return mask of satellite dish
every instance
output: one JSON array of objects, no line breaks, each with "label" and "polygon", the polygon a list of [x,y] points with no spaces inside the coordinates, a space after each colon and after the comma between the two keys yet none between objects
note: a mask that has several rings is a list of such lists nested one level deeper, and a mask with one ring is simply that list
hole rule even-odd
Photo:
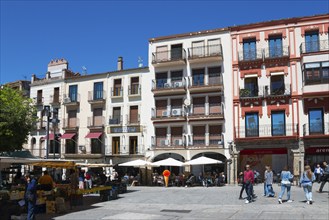
[{"label": "satellite dish", "polygon": [[184,101],[184,105],[189,106],[191,104],[190,99],[187,99],[187,97]]}]

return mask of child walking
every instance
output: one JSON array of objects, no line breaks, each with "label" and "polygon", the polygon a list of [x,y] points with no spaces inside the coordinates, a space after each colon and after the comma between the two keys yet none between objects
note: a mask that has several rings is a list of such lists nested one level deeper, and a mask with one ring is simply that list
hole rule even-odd
[{"label": "child walking", "polygon": [[307,200],[307,204],[311,204],[310,205],[313,203],[312,196],[312,189],[313,181],[315,181],[315,176],[311,169],[312,168],[308,165],[306,165],[304,169],[304,171],[300,179],[301,187],[302,185],[305,195],[305,196]]}]

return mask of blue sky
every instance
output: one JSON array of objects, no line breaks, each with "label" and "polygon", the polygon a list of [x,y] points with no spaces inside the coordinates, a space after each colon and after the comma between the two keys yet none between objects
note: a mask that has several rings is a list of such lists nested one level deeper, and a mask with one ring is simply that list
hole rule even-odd
[{"label": "blue sky", "polygon": [[327,0],[281,0],[269,1],[265,0],[249,1],[238,1],[234,0],[228,1],[150,1],[128,1],[124,0],[118,1],[63,1],[29,1],[1,0],[1,43],[0,84],[21,80],[31,80],[31,75],[35,74],[40,77],[44,77],[50,60],[57,58],[66,58],[69,62],[69,68],[75,72],[82,72],[82,66],[86,67],[89,74],[116,70],[116,61],[119,56],[123,56],[125,69],[138,67],[138,56],[142,57],[144,66],[147,66],[148,54],[148,39],[155,37],[204,30],[264,21],[329,13],[329,4]]}]

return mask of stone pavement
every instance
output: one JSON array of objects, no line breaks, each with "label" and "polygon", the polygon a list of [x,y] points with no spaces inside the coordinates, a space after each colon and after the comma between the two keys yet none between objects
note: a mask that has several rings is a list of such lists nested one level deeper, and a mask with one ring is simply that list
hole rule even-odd
[{"label": "stone pavement", "polygon": [[[292,186],[291,198],[294,202],[288,203],[278,204],[277,198],[267,198],[262,196],[263,192],[263,184],[255,185],[254,190],[258,197],[255,202],[246,205],[243,200],[238,199],[240,190],[240,186],[208,187],[210,188],[198,187],[193,187],[189,188],[181,187],[128,187],[128,193],[118,195],[120,199],[104,202],[97,202],[98,197],[83,198],[87,200],[92,199],[98,203],[75,208],[69,213],[58,215],[37,215],[37,220],[44,219],[81,219],[127,220],[133,220],[137,219],[144,220],[179,220],[191,220],[244,219],[317,219],[329,219],[329,185],[327,182],[323,193],[314,192],[319,188],[319,184],[316,183],[313,188],[313,205],[306,204],[303,189],[297,186]],[[273,187],[277,195],[281,189],[276,183]],[[286,200],[286,193],[282,199]]]}]

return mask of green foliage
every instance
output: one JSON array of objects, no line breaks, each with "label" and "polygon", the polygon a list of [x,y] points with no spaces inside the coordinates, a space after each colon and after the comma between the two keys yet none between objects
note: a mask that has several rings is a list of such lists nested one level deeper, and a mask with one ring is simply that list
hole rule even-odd
[{"label": "green foliage", "polygon": [[0,89],[0,152],[5,151],[21,150],[24,143],[26,143],[28,135],[36,121],[36,109],[32,104],[32,100],[23,96],[20,91],[14,90],[5,86]]}]

